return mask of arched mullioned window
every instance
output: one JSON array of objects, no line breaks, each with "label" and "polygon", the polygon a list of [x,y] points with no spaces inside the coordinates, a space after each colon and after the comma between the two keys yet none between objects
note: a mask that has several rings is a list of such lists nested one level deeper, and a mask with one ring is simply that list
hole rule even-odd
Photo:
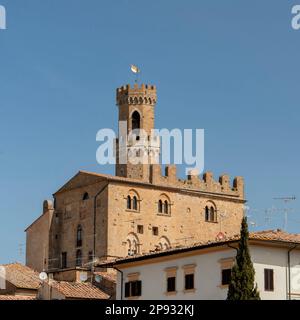
[{"label": "arched mullioned window", "polygon": [[131,206],[131,198],[128,194],[127,199],[127,209],[131,210],[129,209],[133,208]]},{"label": "arched mullioned window", "polygon": [[158,248],[161,250],[167,250],[171,248],[170,242],[168,238],[164,236],[160,238]]},{"label": "arched mullioned window", "polygon": [[135,111],[134,111],[132,115],[132,130],[139,129],[140,129],[140,116],[139,112]]},{"label": "arched mullioned window", "polygon": [[82,266],[82,252],[80,249],[76,251],[76,266]]},{"label": "arched mullioned window", "polygon": [[207,205],[205,208],[205,221],[210,222],[217,222],[217,215],[216,208],[213,206],[212,205],[210,206]]},{"label": "arched mullioned window", "polygon": [[89,194],[86,192],[85,192],[82,199],[84,200],[88,200],[89,198]]},{"label": "arched mullioned window", "polygon": [[168,214],[168,216],[171,212],[171,205],[170,200],[168,196],[164,194],[162,194],[158,202],[158,213]]},{"label": "arched mullioned window", "polygon": [[80,225],[78,225],[77,229],[76,244],[77,247],[81,247],[82,245],[82,232],[83,234],[82,226]]},{"label": "arched mullioned window", "polygon": [[133,203],[132,201],[133,205],[132,206],[133,210],[138,210],[138,201],[136,196],[133,197]]},{"label": "arched mullioned window", "polygon": [[162,200],[159,200],[158,205],[158,212],[161,213],[163,212],[163,204]]},{"label": "arched mullioned window", "polygon": [[139,247],[140,245],[139,240],[136,234],[132,233],[130,233],[127,237],[126,244],[127,248],[127,252],[126,252],[128,256],[132,256],[138,254],[139,252]]},{"label": "arched mullioned window", "polygon": [[140,210],[140,198],[138,194],[135,190],[131,189],[133,190],[129,190],[128,195],[126,199],[127,199],[127,210],[131,210],[138,211]]}]

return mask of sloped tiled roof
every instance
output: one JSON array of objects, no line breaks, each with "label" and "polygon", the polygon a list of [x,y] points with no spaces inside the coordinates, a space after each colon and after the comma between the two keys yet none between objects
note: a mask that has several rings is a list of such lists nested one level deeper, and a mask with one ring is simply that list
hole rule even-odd
[{"label": "sloped tiled roof", "polygon": [[277,230],[267,230],[258,232],[254,232],[250,233],[249,238],[253,240],[263,240],[276,241],[292,243],[300,243],[300,234],[293,234],[285,232],[279,229],[275,229]]},{"label": "sloped tiled roof", "polygon": [[109,295],[108,295],[101,290],[90,283],[73,282],[59,281],[51,280],[50,283],[51,286],[56,289],[67,298],[80,299],[105,299],[105,300],[109,299]]},{"label": "sloped tiled roof", "polygon": [[[99,267],[109,266],[116,264],[131,263],[129,262],[134,261],[154,258],[159,256],[163,256],[175,254],[192,250],[202,249],[207,247],[220,246],[228,244],[233,242],[237,242],[240,238],[239,234],[229,237],[224,236],[223,238],[213,240],[213,241],[198,242],[188,246],[178,246],[165,250],[159,250],[152,252],[142,254],[133,256],[128,256],[124,258],[118,258],[113,261],[100,261],[98,264]],[[276,243],[281,244],[290,244],[299,245],[300,250],[300,234],[293,234],[285,232],[279,229],[274,230],[268,230],[256,232],[249,232],[249,240],[256,241],[263,241]]]},{"label": "sloped tiled roof", "polygon": [[0,295],[0,301],[4,301],[4,300],[8,301],[12,300],[16,301],[17,300],[21,301],[22,300],[36,300],[36,297],[34,296],[30,296],[14,295]]},{"label": "sloped tiled roof", "polygon": [[39,274],[30,268],[19,263],[13,263],[11,264],[1,265],[6,268],[5,269],[6,275],[5,273],[6,279],[6,280],[15,286],[15,287],[23,289],[28,289],[37,290],[39,287],[41,282],[39,278]]}]

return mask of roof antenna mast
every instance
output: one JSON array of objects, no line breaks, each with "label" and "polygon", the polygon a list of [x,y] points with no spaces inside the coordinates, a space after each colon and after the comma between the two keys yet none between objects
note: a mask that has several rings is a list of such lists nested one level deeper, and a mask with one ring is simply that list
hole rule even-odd
[{"label": "roof antenna mast", "polygon": [[295,198],[297,197],[293,196],[291,197],[276,197],[272,199],[276,200],[280,200],[284,202],[285,203],[285,207],[283,208],[284,218],[284,230],[287,231],[288,219],[288,215],[292,210],[286,206],[288,202],[290,202],[297,199]]}]

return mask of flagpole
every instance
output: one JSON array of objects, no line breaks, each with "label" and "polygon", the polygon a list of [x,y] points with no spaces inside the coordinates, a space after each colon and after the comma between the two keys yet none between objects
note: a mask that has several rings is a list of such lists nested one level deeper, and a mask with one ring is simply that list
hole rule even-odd
[{"label": "flagpole", "polygon": [[140,72],[140,69],[135,65],[131,65],[131,71],[136,74],[134,75],[136,76],[135,78],[135,82],[137,85],[138,81],[138,76]]}]

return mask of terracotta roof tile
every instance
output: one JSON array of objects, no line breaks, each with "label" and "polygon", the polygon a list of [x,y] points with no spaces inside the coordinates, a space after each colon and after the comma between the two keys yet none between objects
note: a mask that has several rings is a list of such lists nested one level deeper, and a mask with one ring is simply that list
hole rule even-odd
[{"label": "terracotta roof tile", "polygon": [[109,295],[108,295],[90,283],[73,282],[59,281],[51,280],[50,283],[51,286],[56,289],[67,298],[80,299],[105,299],[105,300],[109,299]]},{"label": "terracotta roof tile", "polygon": [[36,297],[32,296],[27,296],[15,295],[17,296],[11,295],[0,295],[0,301],[5,300],[36,300]]},{"label": "terracotta roof tile", "polygon": [[1,266],[5,267],[6,275],[6,280],[14,285],[15,287],[25,289],[32,289],[37,290],[39,287],[41,282],[39,278],[39,274],[30,268],[19,263],[14,263],[10,264],[3,265]]},{"label": "terracotta roof tile", "polygon": [[275,229],[277,230],[267,230],[258,232],[254,232],[250,233],[249,238],[255,240],[265,240],[276,241],[292,243],[300,243],[300,234],[294,234],[288,233],[279,229]]}]

